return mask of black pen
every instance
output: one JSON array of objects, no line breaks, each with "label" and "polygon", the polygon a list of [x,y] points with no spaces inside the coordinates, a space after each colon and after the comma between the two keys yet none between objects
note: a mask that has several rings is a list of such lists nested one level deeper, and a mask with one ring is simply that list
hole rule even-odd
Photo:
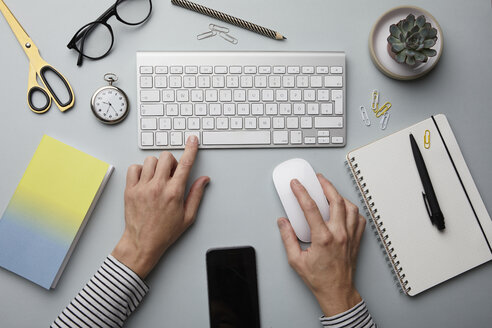
[{"label": "black pen", "polygon": [[433,225],[436,225],[438,230],[444,230],[445,228],[444,217],[442,213],[428,172],[422,155],[416,142],[414,137],[410,132],[410,142],[412,149],[413,154],[418,171],[424,188],[424,192],[422,193],[424,201],[428,214]]}]

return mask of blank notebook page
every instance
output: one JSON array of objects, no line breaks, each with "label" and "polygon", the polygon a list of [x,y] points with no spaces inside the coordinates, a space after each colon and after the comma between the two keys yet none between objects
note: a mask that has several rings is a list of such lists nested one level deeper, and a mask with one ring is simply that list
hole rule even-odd
[{"label": "blank notebook page", "polygon": [[[414,295],[492,259],[492,254],[475,216],[437,129],[431,118],[418,124],[349,153],[348,158],[355,158],[354,163],[358,163],[359,175],[367,185],[368,193],[371,197],[384,228],[396,256],[394,262],[398,261],[407,282],[408,295]],[[444,115],[435,115],[435,119],[452,156],[488,239],[492,236],[492,223],[459,149],[457,142]],[[413,134],[419,146],[431,178],[445,221],[446,227],[442,232],[432,225],[423,200],[423,188],[410,145],[409,133]],[[426,129],[431,133],[431,149],[424,149],[422,140]]]}]

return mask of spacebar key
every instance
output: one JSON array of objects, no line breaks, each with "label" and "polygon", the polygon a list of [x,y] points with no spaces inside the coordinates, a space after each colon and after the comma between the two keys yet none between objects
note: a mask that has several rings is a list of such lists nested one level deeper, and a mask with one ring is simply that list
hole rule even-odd
[{"label": "spacebar key", "polygon": [[203,145],[267,145],[271,144],[270,135],[270,131],[237,131],[231,132],[225,131],[211,132],[207,132],[203,131],[202,141]]}]

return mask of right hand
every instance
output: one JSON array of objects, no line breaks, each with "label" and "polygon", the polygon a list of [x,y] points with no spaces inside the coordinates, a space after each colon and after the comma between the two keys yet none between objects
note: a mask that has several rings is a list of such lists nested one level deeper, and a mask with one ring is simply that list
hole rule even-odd
[{"label": "right hand", "polygon": [[330,205],[330,219],[324,223],[317,205],[297,179],[291,180],[291,188],[297,199],[304,213],[310,227],[312,243],[310,247],[302,251],[294,231],[289,221],[285,218],[281,218],[277,221],[290,265],[300,276],[316,297],[325,316],[332,316],[350,309],[361,301],[361,297],[353,285],[353,277],[355,273],[357,254],[365,226],[365,219],[359,213],[358,207],[341,196],[330,182],[319,173],[318,178],[328,201]]}]

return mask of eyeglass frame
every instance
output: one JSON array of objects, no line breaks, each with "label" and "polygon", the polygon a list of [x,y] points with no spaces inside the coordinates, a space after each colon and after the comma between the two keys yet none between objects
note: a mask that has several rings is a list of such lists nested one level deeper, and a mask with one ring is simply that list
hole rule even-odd
[{"label": "eyeglass frame", "polygon": [[[152,0],[148,0],[150,6],[148,15],[144,19],[139,22],[135,23],[131,23],[124,20],[120,17],[116,8],[121,3],[125,1],[132,1],[130,0],[116,0],[116,2],[95,20],[85,25],[78,30],[70,41],[67,45],[67,48],[76,50],[79,54],[77,61],[77,66],[81,66],[83,62],[83,57],[93,60],[98,60],[103,58],[107,56],[110,52],[114,44],[114,34],[111,25],[106,22],[112,17],[115,16],[117,20],[126,25],[134,26],[142,24],[148,20],[152,12]],[[96,57],[89,56],[83,53],[83,49],[84,41],[87,35],[91,30],[89,27],[97,24],[101,24],[105,26],[109,30],[111,37],[111,44],[107,51],[103,55]],[[82,39],[81,48],[80,50],[75,43]],[[81,33],[86,29],[88,30],[84,33]]]}]

